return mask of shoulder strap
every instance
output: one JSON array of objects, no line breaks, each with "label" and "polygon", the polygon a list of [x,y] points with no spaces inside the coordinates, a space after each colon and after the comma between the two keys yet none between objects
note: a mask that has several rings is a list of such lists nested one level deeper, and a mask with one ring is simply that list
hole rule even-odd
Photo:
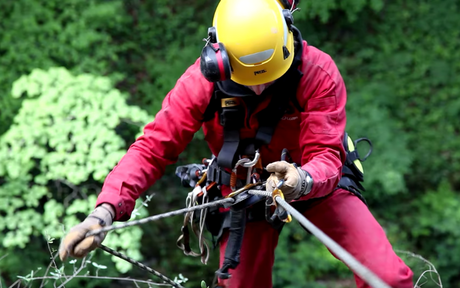
[{"label": "shoulder strap", "polygon": [[216,87],[214,83],[214,92],[213,92],[209,103],[203,115],[203,120],[201,121],[206,122],[211,120],[214,118],[215,114],[219,109],[219,101],[220,95],[217,94]]}]

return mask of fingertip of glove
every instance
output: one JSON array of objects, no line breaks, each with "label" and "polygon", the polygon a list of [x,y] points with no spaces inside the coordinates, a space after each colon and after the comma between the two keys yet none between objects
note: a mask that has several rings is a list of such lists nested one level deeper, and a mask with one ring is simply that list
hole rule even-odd
[{"label": "fingertip of glove", "polygon": [[269,172],[274,172],[272,171],[273,169],[274,163],[272,163],[268,164],[265,168],[265,170],[267,170]]},{"label": "fingertip of glove", "polygon": [[59,250],[59,257],[62,262],[65,262],[67,260],[69,253],[69,251],[68,250],[60,249]]}]

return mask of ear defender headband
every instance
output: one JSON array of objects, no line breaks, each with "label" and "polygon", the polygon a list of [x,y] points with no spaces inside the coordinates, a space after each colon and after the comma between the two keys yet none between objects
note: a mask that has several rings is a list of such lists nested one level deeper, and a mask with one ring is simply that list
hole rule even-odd
[{"label": "ear defender headband", "polygon": [[280,0],[281,3],[284,9],[290,9],[288,10],[292,11],[296,9],[299,2],[299,0]]},{"label": "ear defender headband", "polygon": [[213,82],[224,81],[231,78],[231,71],[232,71],[228,55],[224,46],[222,43],[217,43],[216,34],[216,28],[211,26],[208,30],[208,39],[206,39],[206,44],[203,49],[201,54],[200,65],[201,72],[208,81]]},{"label": "ear defender headband", "polygon": [[299,2],[299,0],[281,0],[281,5],[282,3],[283,8],[282,12],[285,19],[287,25],[290,30],[291,30],[291,27],[294,23],[294,19],[292,14],[297,8],[297,6]]},{"label": "ear defender headband", "polygon": [[[210,27],[208,30],[208,38],[204,39],[206,43],[202,50],[200,61],[200,68],[203,75],[208,81],[213,82],[225,81],[231,78],[232,69],[226,49],[222,43],[217,43],[217,33],[215,27]],[[295,9],[295,8],[299,0],[282,0],[283,8],[282,12],[289,31],[294,22],[291,9]],[[284,51],[284,55],[289,55],[289,51]]]}]

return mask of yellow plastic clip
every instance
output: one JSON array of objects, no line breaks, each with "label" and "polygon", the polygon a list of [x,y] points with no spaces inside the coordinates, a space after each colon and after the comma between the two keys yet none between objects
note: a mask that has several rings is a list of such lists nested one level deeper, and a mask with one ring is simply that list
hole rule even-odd
[{"label": "yellow plastic clip", "polygon": [[279,188],[284,184],[284,180],[280,180],[276,188],[274,189],[272,193],[273,203],[274,203],[276,208],[275,211],[281,209],[287,214],[287,217],[283,219],[283,217],[279,217],[283,222],[290,223],[292,220],[292,216],[282,207],[278,207],[278,203],[277,203],[275,198],[277,197],[281,197],[281,199],[285,200],[284,195],[281,189]]}]

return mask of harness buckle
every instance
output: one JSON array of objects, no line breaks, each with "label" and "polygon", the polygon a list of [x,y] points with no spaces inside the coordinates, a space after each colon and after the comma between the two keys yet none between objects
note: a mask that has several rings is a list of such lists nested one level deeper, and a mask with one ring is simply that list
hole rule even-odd
[{"label": "harness buckle", "polygon": [[235,192],[237,188],[236,182],[237,180],[237,168],[240,166],[247,168],[246,185],[257,182],[258,181],[253,181],[253,172],[256,167],[257,169],[258,164],[260,164],[260,154],[258,149],[257,149],[254,156],[253,160],[251,160],[246,156],[242,156],[236,163],[232,170],[230,185],[231,188],[233,192]]}]

